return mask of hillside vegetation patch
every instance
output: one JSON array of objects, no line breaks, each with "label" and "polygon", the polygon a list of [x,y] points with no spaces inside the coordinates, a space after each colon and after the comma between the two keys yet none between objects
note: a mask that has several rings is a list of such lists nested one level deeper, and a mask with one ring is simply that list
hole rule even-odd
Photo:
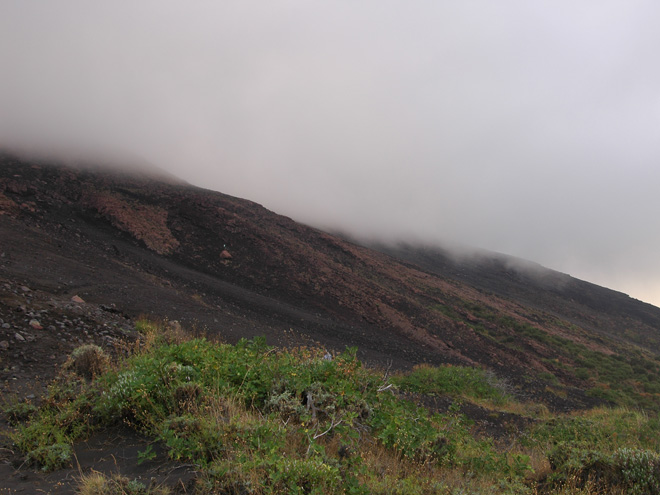
[{"label": "hillside vegetation patch", "polygon": [[[623,493],[659,493],[658,417],[627,409],[600,409],[573,415],[535,418],[532,428],[513,432],[506,447],[474,431],[472,422],[460,412],[459,401],[486,402],[493,411],[511,406],[514,401],[491,373],[473,368],[421,366],[391,378],[385,373],[362,366],[353,347],[335,356],[314,348],[277,349],[266,345],[265,339],[243,340],[234,345],[216,343],[200,338],[186,338],[180,330],[142,320],[137,327],[144,337],[114,360],[90,347],[74,353],[39,408],[8,407],[17,425],[11,439],[25,455],[25,461],[48,472],[72,464],[75,443],[99,429],[125,425],[161,443],[171,459],[196,466],[199,474],[193,493],[312,494],[387,494],[518,493]],[[167,493],[167,487],[144,487],[123,477],[98,474],[82,478],[80,494],[97,485],[99,493]],[[402,392],[451,397],[456,403],[444,413],[434,413],[404,398]],[[156,453],[145,450],[140,459],[150,459]]]}]

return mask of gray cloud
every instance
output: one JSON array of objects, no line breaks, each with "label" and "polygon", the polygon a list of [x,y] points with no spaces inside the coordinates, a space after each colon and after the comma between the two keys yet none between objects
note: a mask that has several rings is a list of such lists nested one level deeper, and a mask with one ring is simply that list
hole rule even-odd
[{"label": "gray cloud", "polygon": [[344,229],[356,235],[455,241],[520,256],[660,305],[660,231],[654,227],[659,208],[660,67],[653,52],[660,43],[660,4],[649,1],[526,2],[522,0],[458,2],[304,2],[297,0],[264,3],[243,0],[232,2],[20,2],[4,2],[0,10],[0,144],[113,151],[140,156],[193,183],[260,202],[273,210],[321,227]]}]

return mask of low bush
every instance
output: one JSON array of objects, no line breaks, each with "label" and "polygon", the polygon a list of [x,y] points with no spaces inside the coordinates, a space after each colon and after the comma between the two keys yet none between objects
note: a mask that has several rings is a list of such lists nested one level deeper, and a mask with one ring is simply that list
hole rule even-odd
[{"label": "low bush", "polygon": [[28,464],[41,467],[42,471],[47,472],[53,471],[61,468],[70,466],[73,458],[73,449],[70,443],[54,443],[37,447],[27,452],[26,460]]},{"label": "low bush", "polygon": [[15,426],[30,419],[37,411],[37,407],[32,403],[25,401],[12,401],[5,404],[4,411],[10,425]]},{"label": "low bush", "polygon": [[70,369],[78,375],[89,380],[103,373],[108,369],[110,362],[108,355],[98,346],[93,344],[86,344],[75,349],[67,361],[64,365],[65,370]]}]

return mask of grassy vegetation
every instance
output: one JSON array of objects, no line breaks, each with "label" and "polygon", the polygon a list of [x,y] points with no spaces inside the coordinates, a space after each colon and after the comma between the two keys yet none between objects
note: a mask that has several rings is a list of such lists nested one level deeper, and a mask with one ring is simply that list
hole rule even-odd
[{"label": "grassy vegetation", "polygon": [[[361,365],[354,348],[328,359],[322,349],[299,348],[287,350],[268,347],[263,339],[244,340],[235,345],[219,344],[166,331],[159,325],[142,320],[137,326],[143,337],[114,362],[101,350],[90,345],[73,353],[39,409],[16,403],[5,410],[17,425],[12,439],[30,463],[47,471],[71,464],[74,443],[96,429],[125,424],[162,443],[173,460],[194,464],[200,472],[196,493],[320,494],[589,493],[660,493],[659,418],[627,409],[600,409],[576,415],[534,417],[530,429],[512,431],[505,441],[477,434],[456,404],[443,414],[434,413],[404,398],[403,391],[452,397],[455,402],[474,401],[491,409],[508,408],[515,402],[492,374],[474,368],[421,366],[393,377]],[[96,474],[82,479],[79,493],[167,493],[166,487],[147,487],[121,477]],[[140,455],[146,459],[155,454],[145,451]]]},{"label": "grassy vegetation", "polygon": [[[635,347],[611,342],[609,347],[620,351],[614,354],[600,352],[568,338],[552,334],[528,322],[505,315],[484,304],[456,299],[452,305],[437,305],[434,309],[453,319],[462,320],[466,314],[472,315],[468,324],[477,332],[507,348],[524,349],[524,341],[534,341],[548,347],[555,354],[557,359],[544,361],[550,366],[565,376],[570,375],[576,379],[585,382],[590,395],[622,405],[660,411],[660,363],[657,358]],[[578,331],[577,327],[553,318],[548,318],[548,325],[553,325],[564,330]],[[552,385],[559,385],[558,377],[548,373],[537,377],[546,380]],[[562,362],[570,363],[569,367]]]},{"label": "grassy vegetation", "polygon": [[434,396],[447,396],[488,403],[497,406],[501,406],[513,399],[507,395],[505,384],[490,373],[481,369],[449,365],[438,367],[426,365],[419,365],[409,372],[396,375],[392,379],[392,383],[397,385],[399,389]]},{"label": "grassy vegetation", "polygon": [[168,487],[156,485],[146,485],[137,480],[133,480],[117,474],[109,476],[97,472],[93,472],[89,474],[82,475],[78,489],[79,495],[170,495],[172,492]]}]

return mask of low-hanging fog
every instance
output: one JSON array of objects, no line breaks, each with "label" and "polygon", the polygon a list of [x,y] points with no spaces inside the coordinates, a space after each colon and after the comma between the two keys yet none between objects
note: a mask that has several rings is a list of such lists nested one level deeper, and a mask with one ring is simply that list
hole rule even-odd
[{"label": "low-hanging fog", "polygon": [[0,6],[0,146],[26,149],[101,151],[150,162],[191,183],[255,201],[302,222],[363,237],[460,243],[518,256],[660,305],[660,71],[656,52],[660,42],[660,2],[599,0],[538,2],[524,0],[426,1],[241,1],[41,2],[6,0]]}]

